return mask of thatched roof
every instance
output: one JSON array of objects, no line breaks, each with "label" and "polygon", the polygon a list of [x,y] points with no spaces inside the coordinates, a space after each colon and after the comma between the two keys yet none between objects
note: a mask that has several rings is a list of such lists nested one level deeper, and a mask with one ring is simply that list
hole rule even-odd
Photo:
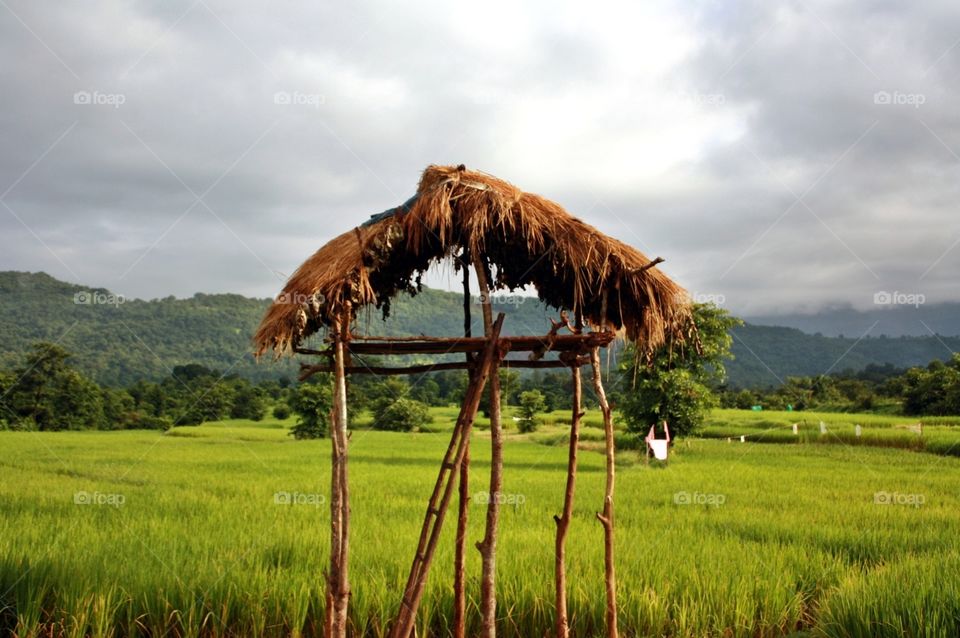
[{"label": "thatched roof", "polygon": [[396,293],[413,290],[431,264],[460,254],[464,250],[483,257],[493,270],[492,288],[512,290],[533,284],[541,300],[551,306],[580,312],[591,325],[601,324],[602,291],[609,290],[606,325],[624,331],[627,338],[638,342],[647,350],[660,346],[671,336],[683,340],[690,329],[690,311],[686,293],[636,249],[606,235],[566,212],[560,205],[484,173],[468,170],[461,166],[429,166],[423,173],[416,195],[402,205],[381,214],[325,244],[298,268],[267,312],[254,338],[257,355],[272,349],[278,355],[288,352],[305,338],[331,323],[331,319],[347,299],[357,308],[365,305],[384,306]]}]

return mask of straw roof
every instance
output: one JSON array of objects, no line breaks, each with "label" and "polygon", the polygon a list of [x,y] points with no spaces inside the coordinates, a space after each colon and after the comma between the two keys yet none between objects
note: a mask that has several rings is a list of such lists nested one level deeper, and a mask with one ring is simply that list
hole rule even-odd
[{"label": "straw roof", "polygon": [[487,174],[459,167],[431,165],[423,172],[416,195],[402,205],[381,214],[325,244],[298,268],[267,312],[254,338],[257,356],[272,349],[278,356],[290,351],[310,335],[330,324],[346,300],[356,308],[368,305],[389,308],[389,300],[400,292],[415,292],[421,274],[434,263],[467,252],[481,256],[492,269],[492,289],[514,289],[533,284],[541,300],[551,306],[581,312],[590,325],[600,326],[603,291],[609,291],[605,325],[622,331],[648,351],[672,338],[684,341],[693,334],[687,293],[657,268],[647,256],[570,215],[560,205]]}]

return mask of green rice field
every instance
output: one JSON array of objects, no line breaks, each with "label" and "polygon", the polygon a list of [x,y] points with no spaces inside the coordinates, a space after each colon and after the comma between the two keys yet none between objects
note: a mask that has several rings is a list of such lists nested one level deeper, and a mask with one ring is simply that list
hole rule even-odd
[{"label": "green rice field", "polygon": [[[918,434],[896,427],[909,418],[716,411],[701,437],[677,442],[668,465],[645,464],[639,451],[618,453],[617,556],[621,635],[751,637],[780,636],[957,636],[960,632],[960,459],[953,457],[953,420],[925,423],[924,446],[883,443]],[[291,422],[258,422],[233,421],[177,428],[169,432],[2,432],[0,445],[0,636],[320,636],[328,541],[329,441],[295,441],[285,433]],[[382,636],[395,613],[454,412],[439,409],[431,433],[402,434],[355,430],[351,442],[352,554],[351,635]],[[499,634],[518,637],[547,636],[552,628],[554,515],[561,510],[566,454],[559,418],[532,435],[508,434],[499,561]],[[604,600],[602,530],[594,515],[601,507],[604,473],[598,432],[588,416],[567,559],[574,636],[602,636]],[[417,636],[450,636],[454,516],[447,523],[418,619]],[[471,543],[481,537],[490,442],[481,428],[473,438]],[[478,630],[479,552],[470,550],[470,629]],[[820,419],[837,435],[859,422],[877,445],[839,438],[821,445]],[[791,445],[763,444],[772,431]],[[802,435],[793,436],[790,425],[803,417]]]}]

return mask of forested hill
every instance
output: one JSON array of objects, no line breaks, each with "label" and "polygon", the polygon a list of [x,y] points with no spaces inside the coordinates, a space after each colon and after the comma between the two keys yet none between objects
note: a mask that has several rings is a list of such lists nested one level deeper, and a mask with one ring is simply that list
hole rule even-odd
[{"label": "forested hill", "polygon": [[[125,385],[141,378],[158,379],[168,376],[174,366],[193,362],[253,379],[296,375],[296,366],[291,360],[255,362],[250,351],[250,338],[270,301],[229,294],[199,294],[187,299],[167,298],[147,301],[112,297],[110,291],[61,282],[43,273],[0,272],[0,367],[11,368],[20,364],[20,355],[34,341],[45,340],[59,343],[75,354],[74,364],[104,384]],[[809,335],[795,329],[748,325],[736,329],[733,349],[736,359],[727,365],[731,385],[738,387],[774,386],[788,376],[813,375],[850,369],[859,370],[871,363],[903,367],[925,364],[935,358],[947,359],[951,350],[960,350],[960,338],[919,337],[846,339]],[[394,301],[390,319],[385,324],[375,309],[361,315],[361,329],[371,334],[421,335],[460,335],[463,329],[461,296],[455,293],[426,289],[414,298],[402,296]],[[504,333],[546,333],[550,316],[555,316],[534,299],[504,296],[495,298],[497,310],[507,313]],[[475,332],[481,332],[479,307],[474,306]]]},{"label": "forested hill", "polygon": [[[107,290],[62,282],[45,273],[0,272],[0,367],[9,369],[20,364],[20,356],[34,341],[43,340],[59,343],[74,354],[73,363],[102,384],[125,385],[141,378],[158,379],[168,376],[174,366],[193,362],[253,379],[296,375],[297,365],[288,358],[275,363],[268,356],[257,365],[251,353],[251,338],[270,301],[231,294],[197,294],[188,299],[166,298],[147,301],[117,297]],[[364,311],[360,317],[360,329],[371,334],[424,335],[459,335],[463,333],[462,296],[426,288],[414,298],[403,296],[393,301],[391,318],[385,324],[378,310]],[[522,331],[545,332],[550,327],[544,307],[531,298],[498,297],[497,309],[508,314],[504,334],[515,334]],[[483,332],[479,307],[474,307],[475,332]]]},{"label": "forested hill", "polygon": [[952,352],[960,352],[960,337],[918,336],[848,338],[806,334],[794,328],[746,324],[733,330],[734,341],[732,350],[736,359],[726,363],[730,386],[755,388],[779,386],[789,376],[811,376],[848,371],[860,371],[870,364],[881,365],[888,364],[901,368],[926,365],[934,359],[948,360]]}]

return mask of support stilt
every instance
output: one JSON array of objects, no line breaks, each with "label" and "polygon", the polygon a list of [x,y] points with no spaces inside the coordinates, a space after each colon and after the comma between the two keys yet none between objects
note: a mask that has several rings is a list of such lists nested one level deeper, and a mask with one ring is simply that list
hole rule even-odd
[{"label": "support stilt", "polygon": [[618,629],[614,548],[614,498],[615,476],[615,451],[614,432],[611,409],[606,397],[601,378],[601,362],[598,347],[591,350],[591,362],[594,388],[600,404],[604,423],[606,467],[606,482],[604,504],[602,513],[597,513],[597,518],[601,522],[604,532],[606,608],[605,618],[607,638],[618,638]]},{"label": "support stilt", "polygon": [[[468,436],[465,441],[465,449],[460,471],[458,490],[458,518],[455,542],[454,577],[454,609],[453,632],[454,638],[466,638],[466,589],[465,585],[466,575],[466,548],[468,528],[468,515],[470,504],[469,485],[470,441]],[[470,279],[470,259],[465,251],[461,256],[461,263],[463,270],[463,291],[464,337],[468,338],[472,336]],[[472,354],[466,353],[467,364],[472,362]],[[467,373],[472,377],[472,370]]]},{"label": "support stilt", "polygon": [[573,509],[577,466],[577,448],[579,441],[580,424],[583,413],[581,409],[582,397],[582,384],[580,368],[577,364],[571,368],[573,389],[571,427],[568,456],[567,476],[562,516],[553,516],[556,524],[555,563],[556,610],[555,629],[557,638],[567,638],[569,634],[569,621],[567,605],[565,557],[565,544]]},{"label": "support stilt", "polygon": [[330,567],[327,575],[325,620],[326,634],[333,638],[345,638],[347,634],[348,607],[350,594],[348,571],[349,545],[349,500],[347,454],[347,408],[344,341],[348,339],[351,310],[349,303],[344,306],[333,327],[334,367],[334,401],[331,432],[332,450],[331,481],[331,546]]},{"label": "support stilt", "polygon": [[502,356],[498,339],[504,316],[501,312],[495,322],[475,375],[470,381],[452,437],[442,462],[436,483],[428,504],[420,537],[409,575],[399,613],[391,632],[391,638],[407,638],[411,634],[431,563],[447,509],[466,450],[466,444],[470,435],[483,390],[496,363]]},{"label": "support stilt", "polygon": [[[491,371],[489,394],[490,404],[491,467],[484,539],[476,545],[481,555],[482,568],[481,577],[481,635],[485,638],[496,638],[496,557],[500,496],[502,489],[503,449],[500,406],[499,359]],[[492,309],[488,281],[485,266],[480,260],[474,260],[481,295],[485,332],[489,340],[492,330]]]}]

